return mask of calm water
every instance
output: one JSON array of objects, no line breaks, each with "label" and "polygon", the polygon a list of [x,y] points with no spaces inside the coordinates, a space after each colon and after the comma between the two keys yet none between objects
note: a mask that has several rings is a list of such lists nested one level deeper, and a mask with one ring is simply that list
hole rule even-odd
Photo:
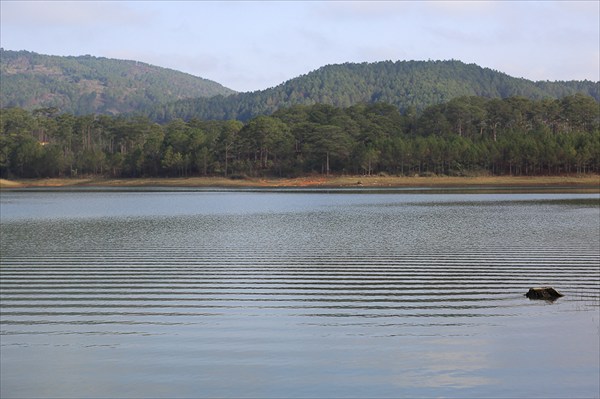
[{"label": "calm water", "polygon": [[[600,197],[596,194],[466,194],[310,192],[171,191],[4,191],[1,195],[1,397],[330,397],[600,397]],[[551,285],[566,295],[555,302],[532,301],[523,296],[530,286]]]}]

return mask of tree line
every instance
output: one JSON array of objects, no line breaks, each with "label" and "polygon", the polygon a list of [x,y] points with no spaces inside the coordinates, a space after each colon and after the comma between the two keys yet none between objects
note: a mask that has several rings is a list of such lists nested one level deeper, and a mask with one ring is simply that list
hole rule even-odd
[{"label": "tree line", "polygon": [[458,175],[481,173],[523,175],[600,172],[600,104],[590,96],[577,94],[557,99],[530,100],[522,97],[495,99],[472,96],[459,97],[445,103],[428,107],[418,113],[414,107],[402,112],[396,106],[382,102],[341,107],[323,104],[298,105],[278,110],[272,114],[254,117],[245,123],[235,120],[217,121],[192,118],[188,120],[177,119],[160,124],[142,116],[72,115],[50,107],[29,111],[19,108],[4,108],[0,114],[0,173],[1,177],[30,178],[93,175],[119,177],[194,176],[277,176],[286,177],[310,174],[374,174],[413,175],[435,174]]}]

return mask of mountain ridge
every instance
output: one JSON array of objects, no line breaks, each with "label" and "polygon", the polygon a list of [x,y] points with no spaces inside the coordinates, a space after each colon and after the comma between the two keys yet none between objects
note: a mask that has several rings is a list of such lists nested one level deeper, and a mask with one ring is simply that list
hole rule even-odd
[{"label": "mountain ridge", "polygon": [[531,99],[555,99],[578,93],[586,94],[600,102],[600,82],[585,81],[531,81],[472,63],[468,64],[458,60],[393,61],[329,64],[266,89],[247,92],[235,92],[215,82],[171,69],[159,67],[133,60],[119,60],[90,56],[54,56],[25,51],[15,51],[0,49],[0,68],[2,88],[0,95],[0,107],[18,107],[29,109],[49,107],[79,115],[92,113],[105,114],[143,114],[158,122],[164,122],[175,119],[236,120],[247,121],[258,115],[268,115],[282,108],[298,105],[328,104],[338,107],[347,107],[361,103],[387,102],[405,112],[421,111],[429,106],[446,102],[456,97],[475,96],[490,98],[502,98],[520,96]]},{"label": "mountain ridge", "polygon": [[117,114],[137,111],[160,103],[195,97],[234,94],[233,90],[227,88],[216,82],[172,69],[160,67],[138,61],[106,58],[88,55],[78,56],[57,56],[40,54],[23,50],[19,51],[0,49],[0,72],[2,87],[0,95],[0,104],[2,108],[15,106],[27,109],[46,107],[54,107],[62,111],[81,115],[86,113]]},{"label": "mountain ridge", "polygon": [[490,98],[505,98],[513,96],[522,96],[530,99],[559,98],[578,93],[589,95],[599,101],[600,82],[582,81],[531,81],[524,78],[516,78],[501,72],[456,60],[441,61],[383,61],[372,63],[348,63],[327,65],[268,89],[251,92],[237,93],[227,97],[217,96],[205,99],[189,99],[162,105],[147,112],[151,118],[162,121],[178,118],[185,119],[195,118],[204,119],[231,119],[248,120],[255,116],[271,114],[279,109],[296,105],[310,105],[322,103],[339,107],[346,107],[362,103],[386,102],[395,106],[404,112],[412,108],[421,110],[431,105],[440,104],[460,96],[478,96]]}]

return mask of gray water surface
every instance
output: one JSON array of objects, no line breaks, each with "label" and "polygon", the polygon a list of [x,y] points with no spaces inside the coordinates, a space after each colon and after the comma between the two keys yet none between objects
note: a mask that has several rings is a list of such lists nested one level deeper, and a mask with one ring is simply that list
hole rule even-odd
[{"label": "gray water surface", "polygon": [[[600,397],[600,197],[596,194],[469,194],[219,191],[56,191],[4,191],[1,195],[0,250],[1,347],[0,392],[2,397],[516,397]],[[526,299],[523,295],[531,286],[551,285],[566,295],[553,303]]]}]

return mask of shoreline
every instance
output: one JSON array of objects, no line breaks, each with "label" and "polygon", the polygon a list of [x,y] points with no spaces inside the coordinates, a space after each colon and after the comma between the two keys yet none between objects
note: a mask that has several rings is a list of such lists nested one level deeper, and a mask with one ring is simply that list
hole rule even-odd
[{"label": "shoreline", "polygon": [[585,188],[600,193],[600,175],[569,175],[567,176],[480,176],[476,177],[422,176],[407,177],[387,176],[310,176],[294,178],[258,178],[232,179],[220,177],[143,178],[118,179],[98,178],[61,178],[27,179],[12,180],[0,179],[0,189],[42,188],[85,187],[111,188],[118,187],[139,187],[208,188],[212,187],[219,188],[363,188],[419,188],[488,187],[552,187]]}]

